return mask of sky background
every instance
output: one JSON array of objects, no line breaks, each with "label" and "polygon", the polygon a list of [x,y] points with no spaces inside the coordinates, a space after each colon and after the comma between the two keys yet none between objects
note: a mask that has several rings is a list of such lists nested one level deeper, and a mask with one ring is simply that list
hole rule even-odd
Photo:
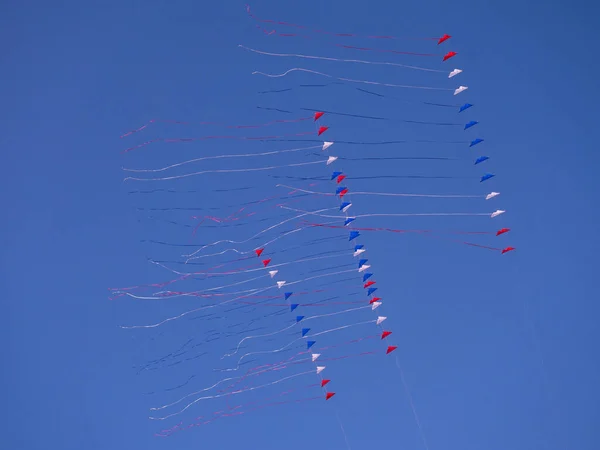
[{"label": "sky background", "polygon": [[[477,243],[499,247],[512,244],[518,251],[506,255],[442,240],[376,233],[364,237],[386,305],[397,353],[430,449],[592,449],[597,447],[600,416],[597,355],[599,306],[594,281],[599,247],[595,171],[600,161],[591,131],[599,114],[598,60],[594,57],[592,24],[599,7],[592,2],[544,3],[531,1],[475,2],[425,2],[259,1],[251,4],[256,15],[342,32],[412,36],[454,35],[439,49],[425,42],[397,41],[391,48],[431,52],[459,51],[449,67],[432,58],[352,52],[326,45],[333,40],[307,41],[262,36],[240,2],[147,1],[3,2],[0,6],[1,69],[0,146],[5,161],[1,192],[3,208],[0,283],[6,320],[0,330],[3,345],[1,447],[8,449],[94,449],[289,448],[363,449],[382,444],[424,450],[394,358],[381,356],[329,364],[337,395],[332,401],[286,405],[224,420],[166,438],[156,438],[157,423],[148,420],[146,389],[163,389],[190,373],[209,384],[207,364],[190,365],[179,373],[157,371],[152,378],[137,375],[132,366],[157,351],[177,348],[194,330],[172,325],[163,335],[119,329],[121,324],[150,323],[186,309],[170,302],[158,306],[121,299],[109,302],[107,288],[163,281],[167,275],[148,264],[145,257],[166,258],[183,252],[139,242],[144,239],[189,243],[189,232],[159,224],[135,207],[222,207],[223,216],[232,212],[226,205],[273,194],[276,181],[265,173],[193,178],[176,185],[123,183],[123,167],[158,167],[194,156],[292,148],[294,143],[224,142],[155,145],[123,156],[121,134],[154,118],[239,123],[258,123],[307,115],[306,108],[416,120],[481,121],[473,133],[441,127],[421,128],[326,116],[331,140],[379,141],[420,137],[436,141],[486,138],[481,146],[335,146],[338,156],[445,155],[460,159],[452,162],[344,163],[348,173],[447,176],[453,179],[347,180],[350,189],[397,192],[503,193],[491,202],[401,202],[355,196],[354,215],[375,212],[508,211],[502,218],[468,217],[365,220],[359,226],[483,230],[511,227],[508,236],[478,238]],[[375,87],[371,90],[400,99],[382,99],[339,86],[266,95],[256,92],[328,81],[303,73],[272,80],[250,74],[255,70],[278,74],[291,67],[304,67],[344,77],[451,88],[463,83],[471,89],[455,98],[449,93]],[[387,61],[466,71],[455,79],[399,69],[265,57],[238,50],[238,43],[263,50]],[[153,136],[185,137],[217,134],[216,129],[157,127],[143,137],[131,137],[133,145]],[[473,102],[468,114],[410,104],[405,101]],[[128,190],[150,187],[192,189],[207,193],[134,196]],[[212,193],[212,189],[252,186],[260,193]],[[330,168],[318,166],[285,173],[326,176]],[[267,131],[304,132],[304,123]],[[477,179],[486,170],[498,175],[484,186]],[[277,165],[309,160],[299,155],[283,157]],[[293,115],[260,110],[255,106],[288,109]],[[482,166],[471,166],[479,154],[492,158]],[[245,162],[232,162],[226,167],[245,167]],[[245,238],[235,230],[227,238]],[[347,432],[347,445],[336,414]],[[288,280],[300,276],[290,268]],[[160,349],[152,345],[161,336]]]}]

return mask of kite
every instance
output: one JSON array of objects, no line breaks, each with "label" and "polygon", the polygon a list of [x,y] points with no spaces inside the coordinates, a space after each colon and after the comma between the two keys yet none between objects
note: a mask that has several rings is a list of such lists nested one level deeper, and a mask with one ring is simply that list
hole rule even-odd
[{"label": "kite", "polygon": [[[334,402],[346,394],[336,382],[345,372],[338,368],[365,358],[396,358],[401,348],[393,323],[393,310],[385,310],[395,292],[377,276],[377,262],[370,254],[370,235],[449,243],[477,255],[502,255],[505,262],[516,248],[503,243],[511,229],[503,226],[505,210],[498,207],[503,198],[494,190],[503,177],[479,168],[494,170],[493,148],[487,156],[473,153],[488,147],[478,135],[486,126],[470,116],[478,110],[473,103],[455,103],[454,96],[469,96],[468,87],[454,81],[468,77],[464,68],[449,67],[462,56],[455,50],[436,52],[452,38],[449,34],[420,38],[342,33],[281,21],[260,19],[246,8],[247,15],[267,39],[284,38],[291,47],[295,39],[310,43],[328,38],[314,53],[278,52],[239,45],[240,49],[256,57],[256,65],[266,58],[295,59],[317,65],[327,61],[328,69],[293,67],[279,73],[247,70],[265,83],[272,105],[249,105],[248,122],[230,123],[219,120],[148,119],[120,136],[130,144],[121,151],[128,158],[124,180],[141,220],[148,224],[139,240],[150,247],[148,261],[154,281],[110,289],[110,297],[143,305],[145,320],[133,314],[122,328],[143,333],[152,352],[135,366],[147,395],[153,398],[149,419],[166,425],[155,434],[160,437],[255,411],[306,402]],[[395,60],[386,61],[347,57],[345,51],[382,54]],[[374,105],[387,101],[413,105],[393,108],[394,114],[381,114]],[[347,72],[358,66],[373,73],[368,77],[351,75]],[[302,107],[288,97],[294,89],[301,90]],[[405,50],[418,41],[430,50]],[[429,61],[433,67],[404,61],[411,58]],[[403,90],[410,99],[394,97],[394,89]],[[399,42],[406,47],[384,48],[378,45]],[[209,370],[201,373],[193,363],[199,361]],[[330,80],[329,84],[309,84],[317,78]],[[162,338],[173,333],[180,345]],[[355,87],[366,84],[381,93]],[[386,70],[396,71],[392,80],[386,77]],[[160,372],[162,385],[151,378]],[[384,132],[368,134],[369,126]],[[307,84],[290,86],[289,79]],[[346,106],[356,96],[353,109]]]}]

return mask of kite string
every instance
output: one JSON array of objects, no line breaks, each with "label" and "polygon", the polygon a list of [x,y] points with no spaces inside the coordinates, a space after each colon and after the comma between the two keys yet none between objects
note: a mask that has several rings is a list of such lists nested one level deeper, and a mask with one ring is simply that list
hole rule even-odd
[{"label": "kite string", "polygon": [[335,411],[338,422],[344,438],[346,444],[347,450],[351,450],[350,444],[342,422],[339,413],[340,412],[336,409]]},{"label": "kite string", "polygon": [[399,360],[397,355],[396,357],[396,365],[400,373],[403,386],[411,407],[415,421],[419,430],[420,436],[424,446],[425,450],[429,450],[429,447],[418,415],[414,403],[413,398],[406,382],[403,371],[400,365]]}]

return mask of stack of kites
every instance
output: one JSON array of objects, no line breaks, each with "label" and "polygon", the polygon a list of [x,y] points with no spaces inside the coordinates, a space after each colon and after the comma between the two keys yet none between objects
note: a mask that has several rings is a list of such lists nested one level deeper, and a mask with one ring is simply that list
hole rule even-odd
[{"label": "stack of kites", "polygon": [[[122,152],[140,155],[154,147],[187,142],[191,157],[174,162],[166,158],[164,167],[152,169],[128,169],[127,183],[169,185],[129,191],[138,198],[161,198],[169,206],[144,205],[137,208],[153,225],[151,233],[163,233],[143,240],[154,247],[177,251],[176,257],[150,258],[150,264],[172,274],[171,279],[111,290],[112,298],[125,297],[137,300],[159,318],[146,325],[127,325],[125,329],[156,333],[149,338],[151,350],[158,352],[137,367],[139,375],[160,372],[162,388],[148,387],[150,396],[165,394],[171,398],[151,408],[151,419],[176,422],[156,433],[162,436],[264,408],[307,401],[330,400],[338,393],[326,362],[391,354],[398,349],[385,309],[386,299],[369,255],[368,232],[404,233],[436,238],[506,254],[515,249],[510,246],[495,247],[454,238],[428,229],[410,230],[368,225],[368,221],[385,217],[420,218],[459,216],[501,217],[506,211],[493,208],[486,212],[411,212],[403,209],[354,215],[356,197],[378,197],[388,199],[480,201],[486,205],[498,200],[499,192],[486,190],[480,193],[399,192],[388,189],[391,179],[473,178],[469,177],[400,175],[392,160],[461,160],[448,157],[381,157],[372,149],[422,144],[434,147],[444,144],[475,150],[485,147],[484,139],[470,134],[479,129],[479,121],[464,117],[477,109],[471,102],[452,103],[470,93],[468,86],[454,82],[465,77],[464,70],[449,65],[459,60],[458,52],[419,53],[369,46],[361,47],[340,43],[350,38],[398,43],[402,39],[391,36],[367,36],[330,32],[284,22],[259,19],[247,7],[247,14],[268,42],[290,39],[309,43],[325,38],[325,45],[343,52],[378,53],[395,58],[394,62],[296,53],[276,53],[243,45],[239,48],[264,57],[397,68],[448,79],[451,87],[443,87],[388,83],[295,66],[280,73],[252,72],[256,76],[287,83],[288,77],[324,78],[328,83],[292,85],[260,92],[261,98],[279,98],[287,92],[299,92],[300,101],[310,97],[309,90],[326,88],[336,95],[334,104],[344,104],[351,91],[370,99],[406,101],[450,113],[462,119],[455,122],[390,118],[374,115],[306,108],[289,111],[289,105],[257,106],[262,114],[275,114],[277,118],[256,125],[152,119],[144,126],[124,134],[123,138],[176,126],[229,128],[233,133],[180,138],[148,137]],[[364,142],[343,137],[336,129],[339,117],[379,123],[403,123],[402,140]],[[403,139],[413,131],[418,135],[425,125],[439,129],[458,128],[470,137],[459,141]],[[395,89],[448,97],[439,102],[400,99],[387,92]],[[440,69],[395,62],[401,58],[439,58]],[[395,172],[391,175],[367,175],[367,165],[383,161]],[[494,231],[456,232],[502,239],[511,229],[497,226]],[[386,192],[360,190],[353,186],[372,180],[383,183]],[[450,34],[424,39],[440,49],[452,42]],[[219,143],[262,148],[225,153],[219,149]],[[229,402],[255,391],[268,392],[258,400]],[[496,175],[485,171],[476,177],[479,185],[485,188]],[[480,155],[470,161],[474,166],[489,165],[490,156]],[[198,414],[197,409],[209,400],[222,403]],[[252,130],[267,127],[281,131],[255,135]],[[345,171],[342,165],[359,162],[357,169]],[[163,336],[169,328],[173,330],[175,343]],[[317,377],[307,385],[298,383],[304,377]],[[354,158],[350,157],[353,148],[366,148]],[[201,375],[198,362],[212,369]],[[176,240],[186,229],[188,241]],[[172,157],[170,152],[154,156],[158,159]],[[295,133],[283,128],[301,126]],[[186,170],[196,164],[204,165],[197,170]],[[373,345],[373,340],[384,343],[380,348]],[[249,163],[264,158],[269,163]],[[185,282],[195,288],[179,288]],[[308,267],[303,273],[294,267]]]}]

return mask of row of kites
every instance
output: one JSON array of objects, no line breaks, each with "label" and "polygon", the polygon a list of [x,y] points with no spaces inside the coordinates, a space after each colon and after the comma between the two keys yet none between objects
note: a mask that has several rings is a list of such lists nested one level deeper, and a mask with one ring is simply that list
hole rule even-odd
[{"label": "row of kites", "polygon": [[[478,121],[465,116],[477,110],[475,104],[456,100],[468,95],[468,86],[454,82],[464,77],[463,69],[451,65],[461,57],[454,51],[422,53],[397,50],[403,44],[440,49],[452,42],[450,35],[421,39],[333,32],[292,23],[258,18],[247,6],[247,15],[258,31],[250,35],[266,45],[309,48],[306,53],[278,53],[243,45],[238,47],[274,64],[301,61],[311,66],[291,67],[276,73],[253,71],[264,82],[253,118],[268,117],[253,124],[155,119],[120,136],[125,140],[140,139],[122,151],[130,158],[138,155],[155,168],[124,168],[129,193],[146,224],[144,239],[153,254],[147,262],[160,273],[158,281],[111,290],[111,298],[130,298],[124,313],[148,320],[145,324],[121,326],[147,342],[136,368],[153,420],[165,423],[156,434],[161,437],[260,409],[291,403],[329,401],[336,395],[336,374],[347,360],[393,354],[397,349],[385,310],[387,286],[380,286],[369,250],[369,236],[420,236],[404,243],[422,252],[463,246],[465,252],[489,251],[504,255],[515,248],[470,240],[504,240],[511,228],[493,225],[504,218],[505,209],[472,210],[473,205],[487,205],[498,201],[499,192],[485,188],[496,182],[494,172],[481,171],[474,177],[472,171],[490,165],[490,156],[474,153],[486,148]],[[465,225],[470,220],[493,220],[486,231],[446,230],[448,221]],[[399,71],[417,84],[388,83],[379,69]],[[351,77],[335,68],[366,67],[373,78]],[[371,130],[388,140],[366,141],[351,137]],[[472,191],[465,194],[442,192],[449,182]],[[449,170],[438,176],[436,169],[452,165],[469,171],[463,176]],[[409,115],[399,119],[369,112],[374,108]],[[422,224],[423,228],[395,229],[397,220]],[[296,106],[313,100],[337,106],[332,108]],[[195,137],[191,133],[202,128],[229,131]],[[440,68],[410,64],[425,59],[436,61]],[[310,54],[310,48],[330,49],[329,55]],[[190,133],[184,137],[163,137],[172,132]],[[421,174],[405,173],[412,167],[424,168]],[[406,156],[406,151],[419,148],[417,156]],[[460,138],[447,140],[448,130]],[[432,86],[417,83],[431,78]],[[211,402],[219,404],[214,408],[201,406]],[[463,204],[463,211],[447,210]],[[373,342],[384,342],[378,351]]]}]

